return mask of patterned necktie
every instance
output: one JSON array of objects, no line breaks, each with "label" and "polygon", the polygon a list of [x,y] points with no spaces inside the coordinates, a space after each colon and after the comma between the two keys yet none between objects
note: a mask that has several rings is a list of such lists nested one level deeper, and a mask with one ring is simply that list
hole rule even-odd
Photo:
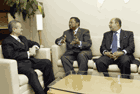
[{"label": "patterned necktie", "polygon": [[116,36],[117,32],[115,32],[113,36],[112,47],[112,52],[113,54],[116,50],[117,52],[117,34]]}]

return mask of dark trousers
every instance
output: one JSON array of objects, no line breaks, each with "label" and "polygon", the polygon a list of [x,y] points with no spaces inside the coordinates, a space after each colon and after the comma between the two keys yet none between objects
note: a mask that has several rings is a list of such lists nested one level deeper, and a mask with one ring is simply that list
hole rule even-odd
[{"label": "dark trousers", "polygon": [[[49,83],[50,83],[55,79],[54,76],[53,72],[52,67],[51,61],[47,59],[37,59],[36,58],[35,63],[30,60],[25,60],[18,62],[18,73],[20,74],[24,74],[28,77],[29,81],[29,83],[35,92],[35,94],[46,94],[48,89],[47,87]],[[34,69],[38,69],[42,71],[43,73],[44,83],[45,89],[44,91],[38,79],[38,75],[37,74],[34,70]]]},{"label": "dark trousers", "polygon": [[130,74],[130,66],[131,60],[128,55],[123,55],[121,56],[116,60],[115,61],[107,56],[102,56],[98,59],[96,61],[96,65],[98,72],[109,72],[107,70],[109,65],[112,64],[117,64],[121,72],[121,74]]},{"label": "dark trousers", "polygon": [[73,61],[76,60],[77,60],[79,69],[79,71],[87,71],[88,67],[87,62],[88,64],[88,59],[91,59],[92,57],[92,52],[90,51],[82,51],[78,53],[74,52],[70,53],[72,52],[66,51],[61,58],[62,63],[65,71],[65,73],[67,73],[71,70],[74,71],[73,66]]}]

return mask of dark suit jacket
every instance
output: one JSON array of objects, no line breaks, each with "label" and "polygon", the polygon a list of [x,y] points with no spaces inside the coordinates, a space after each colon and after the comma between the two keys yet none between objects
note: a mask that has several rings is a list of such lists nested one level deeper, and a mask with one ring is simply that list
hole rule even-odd
[{"label": "dark suit jacket", "polygon": [[[24,66],[25,62],[27,62],[29,60],[28,58],[27,51],[29,51],[29,47],[30,49],[33,45],[37,45],[39,47],[41,46],[36,42],[29,40],[25,39],[27,38],[23,36],[19,36],[20,40],[24,43],[24,45],[19,42],[10,35],[9,36],[5,38],[2,42],[2,51],[4,58],[17,60],[18,63],[24,63],[19,65]],[[30,60],[33,60],[31,61],[35,62],[35,58],[34,57],[30,57]]]},{"label": "dark suit jacket", "polygon": [[[134,36],[132,31],[129,31],[121,30],[120,37],[120,50],[124,50],[124,48],[127,52],[128,57],[129,56],[131,60],[134,60],[134,58],[133,54],[135,50],[134,39],[134,37],[132,36]],[[111,31],[104,33],[104,35],[100,49],[101,54],[103,55],[103,52],[104,50],[111,51],[110,47],[112,43],[113,37],[113,32]]]},{"label": "dark suit jacket", "polygon": [[63,35],[59,38],[56,39],[55,42],[57,45],[57,42],[61,40],[64,35],[66,35],[66,46],[68,51],[79,52],[84,50],[89,51],[91,51],[90,48],[92,44],[92,42],[90,38],[90,34],[89,30],[81,28],[79,28],[76,34],[80,42],[81,40],[82,42],[82,47],[80,48],[79,49],[78,45],[72,45],[70,44],[74,38],[73,31],[71,29],[64,31]]}]

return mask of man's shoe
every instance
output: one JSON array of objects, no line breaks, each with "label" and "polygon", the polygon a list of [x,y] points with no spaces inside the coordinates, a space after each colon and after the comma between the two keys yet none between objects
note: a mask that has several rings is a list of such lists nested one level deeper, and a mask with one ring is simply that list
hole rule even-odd
[{"label": "man's shoe", "polygon": [[110,77],[108,73],[103,73],[105,77]]},{"label": "man's shoe", "polygon": [[129,75],[121,75],[121,78],[131,79]]}]

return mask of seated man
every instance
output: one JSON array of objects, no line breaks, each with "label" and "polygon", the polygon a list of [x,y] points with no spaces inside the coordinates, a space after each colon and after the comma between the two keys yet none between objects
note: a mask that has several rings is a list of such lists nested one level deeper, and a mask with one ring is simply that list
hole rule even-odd
[{"label": "seated man", "polygon": [[82,74],[87,74],[80,71],[87,71],[88,67],[87,65],[88,61],[88,59],[91,59],[92,57],[92,53],[90,48],[92,44],[92,42],[90,38],[90,34],[89,30],[78,27],[80,26],[80,20],[76,17],[71,17],[69,23],[69,28],[71,29],[66,30],[61,37],[56,39],[55,43],[58,45],[60,45],[65,42],[66,42],[67,51],[65,52],[61,58],[62,63],[65,71],[65,73],[69,72],[70,70],[74,72],[73,65],[73,61],[76,60],[77,60],[79,68],[79,74],[84,73]]},{"label": "seated man", "polygon": [[[135,59],[133,55],[135,47],[134,43],[134,39],[133,35],[134,36],[132,31],[126,31],[121,29],[121,20],[118,18],[112,18],[109,24],[110,29],[111,31],[104,33],[104,35],[100,49],[100,51],[102,55],[99,59],[96,60],[96,66],[98,71],[101,72],[108,72],[107,70],[109,65],[112,64],[117,64],[120,70],[121,74],[130,74],[131,70],[130,72],[130,63]],[[109,76],[108,73],[104,73],[105,76]]]},{"label": "seated man", "polygon": [[[2,41],[2,51],[4,58],[11,59],[15,59],[17,61],[18,69],[18,73],[20,74],[24,74],[28,77],[29,81],[29,83],[35,92],[35,94],[47,94],[48,87],[46,86],[50,83],[55,79],[54,76],[51,63],[50,60],[46,59],[37,59],[33,57],[36,55],[36,49],[37,51],[40,47],[40,45],[36,42],[29,40],[26,39],[26,37],[22,36],[22,27],[20,22],[15,20],[12,20],[8,25],[9,32],[12,33]],[[43,72],[44,82],[45,89],[42,88],[40,83],[38,79],[38,76],[34,70],[34,69],[38,69],[42,71]]]}]

